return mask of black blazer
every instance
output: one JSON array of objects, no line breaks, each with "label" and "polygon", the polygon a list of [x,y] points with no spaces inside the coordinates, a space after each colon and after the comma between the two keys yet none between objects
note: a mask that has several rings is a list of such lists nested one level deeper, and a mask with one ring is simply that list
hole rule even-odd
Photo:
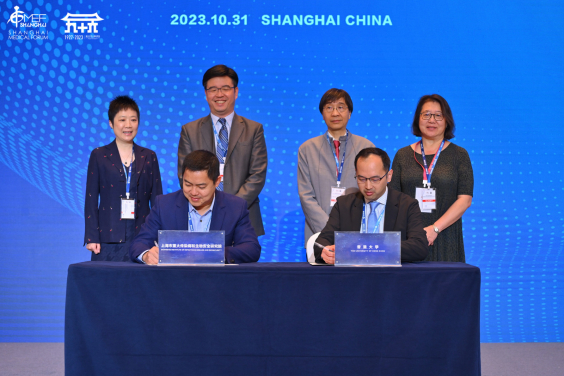
[{"label": "black blazer", "polygon": [[[388,194],[384,220],[384,231],[401,231],[401,261],[420,261],[426,259],[428,252],[428,243],[422,220],[419,206],[417,201],[404,193],[388,188]],[[334,244],[334,231],[360,231],[364,199],[361,191],[339,197],[331,212],[327,223],[316,241],[325,246]],[[314,251],[317,263],[325,263],[321,257],[322,248],[315,246]]]},{"label": "black blazer", "polygon": [[[126,196],[126,178],[115,139],[112,143],[93,150],[90,157],[87,172],[86,196],[85,201],[85,230],[84,243],[118,243],[125,242],[126,222],[121,220],[121,198]],[[132,177],[130,191],[135,194],[136,199],[135,234],[139,232],[140,228],[154,203],[157,195],[162,194],[162,184],[157,157],[154,151],[134,144],[135,162],[135,173]]]}]

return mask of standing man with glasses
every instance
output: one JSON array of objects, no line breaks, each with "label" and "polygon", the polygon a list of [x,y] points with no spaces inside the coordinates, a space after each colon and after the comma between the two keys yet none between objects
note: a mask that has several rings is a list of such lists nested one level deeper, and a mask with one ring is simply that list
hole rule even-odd
[{"label": "standing man with glasses", "polygon": [[258,237],[265,234],[259,204],[259,195],[265,184],[267,167],[267,152],[263,128],[261,124],[236,114],[234,110],[236,100],[238,96],[238,75],[233,69],[223,65],[216,65],[205,72],[202,82],[205,90],[205,96],[210,109],[210,115],[204,117],[186,124],[182,128],[178,148],[178,178],[182,187],[182,163],[187,155],[196,150],[207,150],[215,154],[220,162],[220,173],[221,181],[217,189],[242,198],[247,202],[251,223]]},{"label": "standing man with glasses", "polygon": [[298,185],[300,201],[305,217],[305,244],[312,235],[321,231],[327,222],[331,209],[335,203],[338,196],[358,190],[354,176],[354,156],[361,150],[368,147],[374,147],[374,144],[365,138],[353,134],[346,128],[353,111],[353,103],[351,98],[345,90],[333,88],[327,91],[322,97],[319,104],[319,110],[327,126],[327,130],[324,134],[308,140],[300,146],[298,154]]},{"label": "standing man with glasses", "polygon": [[390,168],[390,159],[386,152],[378,148],[367,148],[360,151],[356,156],[354,163],[359,192],[354,193],[339,197],[331,212],[328,220],[316,242],[326,247],[315,246],[314,251],[317,263],[323,263],[334,264],[335,260],[334,231],[356,231],[374,233],[389,231],[401,231],[401,260],[405,262],[425,260],[428,253],[426,234],[424,229],[418,202],[409,196],[393,189],[388,189],[387,185],[392,178],[393,172]]}]

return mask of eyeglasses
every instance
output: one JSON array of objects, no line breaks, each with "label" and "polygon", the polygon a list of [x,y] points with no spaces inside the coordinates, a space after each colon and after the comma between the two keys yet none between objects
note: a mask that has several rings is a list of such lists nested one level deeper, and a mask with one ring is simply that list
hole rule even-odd
[{"label": "eyeglasses", "polygon": [[207,88],[206,91],[210,94],[214,95],[214,94],[218,93],[218,92],[220,89],[223,94],[226,94],[230,92],[230,90],[234,89],[236,87],[232,87],[225,85],[227,86],[222,86],[221,88],[213,87]]},{"label": "eyeglasses", "polygon": [[372,184],[376,184],[386,177],[389,172],[389,169],[387,173],[380,177],[376,176],[375,176],[368,178],[361,176],[355,176],[356,180],[357,178],[358,183],[365,184],[369,179]]},{"label": "eyeglasses", "polygon": [[339,113],[342,113],[347,110],[348,110],[348,107],[343,105],[334,106],[330,105],[328,105],[324,107],[324,111],[328,113],[332,113],[336,108]]},{"label": "eyeglasses", "polygon": [[426,112],[428,113],[422,113],[420,114],[422,119],[425,120],[430,120],[432,116],[433,116],[436,121],[442,121],[443,119],[444,118],[442,113],[437,113],[433,114]]}]

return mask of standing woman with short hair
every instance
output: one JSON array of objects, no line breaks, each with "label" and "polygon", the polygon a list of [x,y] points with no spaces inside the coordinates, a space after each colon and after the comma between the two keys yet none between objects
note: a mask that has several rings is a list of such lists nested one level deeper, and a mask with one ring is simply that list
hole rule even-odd
[{"label": "standing woman with short hair", "polygon": [[398,150],[394,158],[392,168],[394,172],[389,186],[418,199],[429,244],[429,254],[426,260],[433,261],[452,261],[465,262],[465,256],[462,229],[462,216],[472,203],[474,179],[472,167],[468,153],[465,149],[450,142],[454,135],[455,125],[451,110],[446,100],[438,94],[421,96],[415,112],[412,127],[413,135],[422,137],[420,141]]},{"label": "standing woman with short hair", "polygon": [[117,96],[110,104],[108,112],[109,124],[115,135],[115,140],[109,144],[92,150],[87,171],[87,181],[85,205],[85,234],[84,241],[86,248],[92,252],[91,261],[129,261],[129,246],[133,238],[139,231],[155,200],[156,196],[162,194],[162,184],[157,156],[154,151],[137,145],[133,142],[138,130],[140,114],[136,102],[128,96]]}]

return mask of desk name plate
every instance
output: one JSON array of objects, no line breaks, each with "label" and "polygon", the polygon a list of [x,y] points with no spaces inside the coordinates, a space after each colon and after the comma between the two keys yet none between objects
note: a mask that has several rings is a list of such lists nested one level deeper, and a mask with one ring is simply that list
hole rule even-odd
[{"label": "desk name plate", "polygon": [[343,232],[335,231],[335,266],[390,267],[401,267],[401,232],[366,233],[355,232],[349,231]]},{"label": "desk name plate", "polygon": [[191,265],[220,266],[225,265],[225,231],[193,232],[185,230],[158,230],[159,257],[159,265]]}]

